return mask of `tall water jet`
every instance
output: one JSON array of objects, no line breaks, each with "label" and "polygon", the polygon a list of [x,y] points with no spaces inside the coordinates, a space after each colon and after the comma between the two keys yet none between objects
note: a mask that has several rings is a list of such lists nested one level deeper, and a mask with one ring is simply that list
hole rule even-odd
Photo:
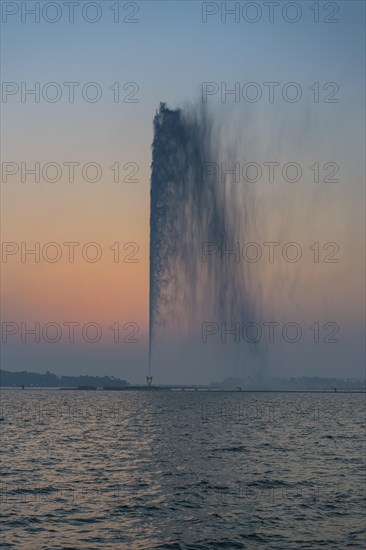
[{"label": "tall water jet", "polygon": [[[163,334],[174,334],[178,341],[188,341],[201,333],[203,321],[238,323],[255,321],[258,311],[251,271],[243,262],[239,262],[230,253],[222,255],[222,247],[229,249],[253,228],[254,210],[254,195],[250,192],[244,193],[243,186],[222,179],[218,173],[205,174],[204,167],[210,162],[218,163],[222,144],[213,119],[204,108],[170,110],[162,102],[154,120],[154,137],[152,147],[151,201],[150,220],[150,285],[149,308],[149,370],[147,381],[151,383],[151,368],[156,352],[157,342]],[[216,252],[214,262],[208,261],[203,255],[203,250]]]}]

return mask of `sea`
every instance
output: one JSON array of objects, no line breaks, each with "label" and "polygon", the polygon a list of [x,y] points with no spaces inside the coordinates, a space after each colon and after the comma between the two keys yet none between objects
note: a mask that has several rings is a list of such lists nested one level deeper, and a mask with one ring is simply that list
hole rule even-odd
[{"label": "sea", "polygon": [[155,390],[150,391],[79,391],[2,389],[1,397],[1,548],[28,549],[193,549],[330,549],[365,548],[365,393],[215,392]]}]

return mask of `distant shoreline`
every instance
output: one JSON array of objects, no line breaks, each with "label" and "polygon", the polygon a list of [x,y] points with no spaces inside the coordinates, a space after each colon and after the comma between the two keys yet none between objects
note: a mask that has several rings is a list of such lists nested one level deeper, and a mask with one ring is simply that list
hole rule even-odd
[{"label": "distant shoreline", "polygon": [[119,392],[138,391],[150,392],[159,391],[169,391],[189,393],[234,393],[238,394],[243,393],[316,393],[339,394],[365,394],[366,390],[356,390],[337,389],[336,391],[331,389],[327,390],[302,390],[254,389],[243,390],[212,388],[193,387],[159,386],[137,386],[101,388],[89,388],[67,387],[25,387],[25,388],[10,386],[0,386],[0,390],[26,391],[41,390],[67,391],[90,392],[108,392],[115,391]]}]

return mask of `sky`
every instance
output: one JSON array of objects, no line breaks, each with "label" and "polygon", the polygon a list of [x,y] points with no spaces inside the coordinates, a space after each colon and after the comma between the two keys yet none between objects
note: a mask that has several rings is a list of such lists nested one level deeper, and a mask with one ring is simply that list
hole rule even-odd
[{"label": "sky", "polygon": [[[67,2],[2,2],[1,58],[2,70],[1,132],[2,182],[2,369],[67,374],[108,374],[143,384],[148,369],[149,193],[153,118],[161,100],[173,108],[205,102],[213,117],[221,121],[228,145],[235,138],[239,168],[256,161],[267,175],[268,161],[281,163],[272,184],[263,176],[255,185],[258,209],[258,243],[272,241],[300,243],[302,256],[298,263],[262,260],[253,266],[263,281],[264,321],[295,322],[303,328],[303,338],[292,344],[279,337],[257,367],[272,375],[364,377],[364,220],[365,72],[364,68],[365,6],[362,1],[269,3],[263,2],[204,2],[196,1],[76,2],[72,22]],[[243,373],[242,364],[253,360],[250,353],[228,366],[225,355],[235,344],[226,340],[219,360],[212,366],[208,350],[216,343],[217,333],[203,344],[200,333],[188,348],[177,333],[162,352],[166,360],[153,367],[157,383],[207,383]],[[297,183],[282,180],[282,167],[290,162],[301,166],[302,177]],[[323,343],[332,328],[327,323],[337,324],[339,342]],[[309,326],[320,323],[320,342],[315,342]],[[308,248],[318,241],[320,261],[314,262],[314,250]],[[327,254],[334,252],[337,262],[323,262]],[[275,83],[273,101],[269,101],[269,82]],[[39,162],[39,179],[26,170],[36,169]],[[39,10],[39,21],[26,10]],[[262,94],[254,103],[254,93]],[[319,182],[314,181],[319,166]]]}]

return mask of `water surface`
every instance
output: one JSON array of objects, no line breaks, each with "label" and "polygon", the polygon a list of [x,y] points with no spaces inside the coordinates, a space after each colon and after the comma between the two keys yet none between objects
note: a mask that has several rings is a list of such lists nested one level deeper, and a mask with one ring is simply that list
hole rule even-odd
[{"label": "water surface", "polygon": [[98,549],[115,548],[138,549],[169,548],[175,549],[236,548],[362,548],[364,543],[365,503],[363,443],[365,412],[365,394],[218,393],[160,391],[92,392],[45,390],[2,390],[2,485],[1,489],[2,527],[2,548],[31,549]]}]

